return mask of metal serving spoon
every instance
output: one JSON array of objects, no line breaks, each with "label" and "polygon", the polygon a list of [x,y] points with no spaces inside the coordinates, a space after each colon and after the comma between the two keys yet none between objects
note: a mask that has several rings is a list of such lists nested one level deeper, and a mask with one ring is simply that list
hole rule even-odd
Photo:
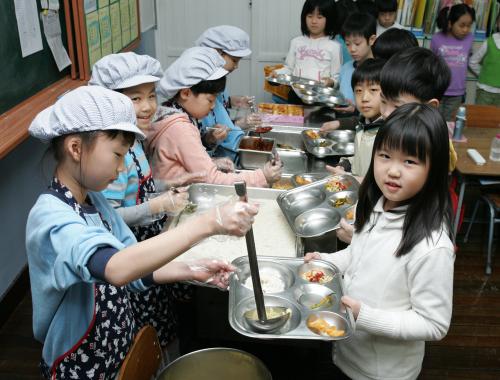
[{"label": "metal serving spoon", "polygon": [[[265,332],[276,330],[283,326],[290,317],[292,311],[288,308],[279,306],[265,307],[264,298],[260,280],[254,237],[252,227],[245,235],[250,267],[250,271],[252,279],[256,308],[245,312],[244,316],[248,324],[255,330]],[[247,202],[246,182],[236,182],[234,185],[237,194],[241,201]]]}]

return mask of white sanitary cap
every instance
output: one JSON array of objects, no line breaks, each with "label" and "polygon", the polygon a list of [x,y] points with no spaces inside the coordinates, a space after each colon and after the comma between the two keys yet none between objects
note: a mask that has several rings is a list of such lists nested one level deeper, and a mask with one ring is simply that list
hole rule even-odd
[{"label": "white sanitary cap", "polygon": [[157,88],[158,93],[166,99],[172,99],[181,89],[190,88],[204,80],[216,80],[228,74],[228,70],[224,69],[225,61],[215,49],[207,47],[193,47],[184,51],[179,58],[172,63],[166,70]]},{"label": "white sanitary cap", "polygon": [[204,46],[216,49],[220,49],[224,52],[232,56],[241,58],[251,55],[249,35],[243,30],[237,27],[228,25],[221,25],[207,29],[195,42],[195,46]]},{"label": "white sanitary cap", "polygon": [[136,116],[133,104],[129,97],[117,92],[98,86],[81,86],[65,94],[52,105],[40,112],[34,119],[29,128],[29,133],[44,142],[48,142],[56,137],[69,134],[99,130],[104,131],[118,130],[135,133],[137,139],[143,140],[146,136],[136,125]]},{"label": "white sanitary cap", "polygon": [[111,54],[104,57],[99,60],[93,65],[91,78],[87,84],[101,86],[113,90],[124,89],[146,83],[154,83],[159,81],[163,74],[160,62],[154,58],[147,55],[141,55],[131,52],[124,52],[126,53]]}]

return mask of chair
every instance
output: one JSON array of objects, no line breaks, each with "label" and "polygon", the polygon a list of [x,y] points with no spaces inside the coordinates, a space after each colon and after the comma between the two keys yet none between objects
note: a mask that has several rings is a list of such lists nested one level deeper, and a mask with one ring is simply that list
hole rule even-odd
[{"label": "chair", "polygon": [[149,380],[154,379],[163,361],[161,348],[156,331],[152,326],[146,325],[138,332],[130,349],[122,365],[116,380]]},{"label": "chair", "polygon": [[500,125],[500,107],[496,106],[486,105],[479,105],[467,104],[466,109],[467,127],[480,128],[498,128]]},{"label": "chair", "polygon": [[492,273],[492,267],[491,267],[493,243],[494,231],[494,227],[496,223],[500,223],[500,217],[497,217],[497,215],[500,211],[500,194],[485,194],[480,197],[476,202],[473,212],[472,217],[470,222],[465,236],[464,241],[467,242],[472,225],[473,224],[481,201],[485,202],[489,208],[489,216],[488,249],[487,254],[486,267],[485,271],[488,276]]}]

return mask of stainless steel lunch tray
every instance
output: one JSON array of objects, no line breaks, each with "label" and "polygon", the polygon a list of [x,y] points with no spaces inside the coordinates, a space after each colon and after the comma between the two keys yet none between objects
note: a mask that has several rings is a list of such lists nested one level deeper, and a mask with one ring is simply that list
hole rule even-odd
[{"label": "stainless steel lunch tray", "polygon": [[[273,158],[275,150],[275,140],[271,138],[261,137],[248,136],[244,136],[240,141],[238,149],[240,160],[240,164],[242,168],[247,169],[258,169],[263,167],[267,161]],[[241,148],[249,142],[254,143],[260,140],[266,143],[272,143],[271,149],[266,151],[251,149]]]},{"label": "stainless steel lunch tray", "polygon": [[278,74],[275,76],[269,76],[264,79],[272,84],[280,85],[291,85],[296,82],[300,81],[301,78],[288,74]]},{"label": "stainless steel lunch tray", "polygon": [[[318,181],[285,192],[279,195],[276,199],[289,225],[297,236],[305,238],[320,236],[328,232],[338,229],[341,218],[344,217],[346,210],[357,203],[358,195],[359,183],[352,175],[344,174],[342,175],[330,176]],[[339,184],[338,188],[332,188],[329,184]],[[349,201],[341,204],[345,198]]]},{"label": "stainless steel lunch tray", "polygon": [[[301,132],[302,136],[307,152],[319,158],[330,156],[348,156],[354,154],[354,141],[344,141],[347,139],[343,138],[339,141],[331,138],[325,138],[321,137],[315,138],[308,137],[307,130]],[[329,137],[335,137],[331,133],[326,136]],[[354,135],[348,135],[351,136],[354,138]],[[345,132],[351,132],[350,130]]]},{"label": "stainless steel lunch tray", "polygon": [[[264,293],[265,306],[284,306],[291,309],[291,315],[286,324],[276,330],[265,333],[253,331],[243,315],[247,310],[256,309],[253,290],[246,287],[245,283],[250,276],[248,257],[244,256],[235,259],[232,263],[237,269],[230,279],[228,316],[231,327],[241,334],[250,337],[262,339],[294,339],[325,340],[330,341],[347,339],[353,334],[355,323],[350,309],[345,309],[340,300],[344,293],[342,277],[337,267],[331,263],[321,260],[314,260],[308,263],[304,263],[303,258],[288,258],[264,256],[258,256],[259,270],[261,277],[261,284],[265,278],[264,273],[271,273],[279,278],[284,287],[281,291]],[[344,335],[336,337],[325,335],[312,331],[307,325],[307,319],[315,316],[321,317],[331,325],[335,325],[340,330],[344,330]],[[313,269],[320,270],[328,276],[333,276],[330,281],[323,283],[310,282],[302,277],[304,273]],[[318,306],[318,302],[326,296],[331,296],[331,303]]]}]

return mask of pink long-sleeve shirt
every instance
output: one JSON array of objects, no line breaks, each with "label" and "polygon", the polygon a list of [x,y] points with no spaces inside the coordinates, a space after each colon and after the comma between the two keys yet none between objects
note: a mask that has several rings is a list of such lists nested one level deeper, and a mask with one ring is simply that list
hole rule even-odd
[{"label": "pink long-sleeve shirt", "polygon": [[153,124],[147,133],[146,148],[151,158],[153,170],[153,177],[168,181],[186,173],[205,172],[207,173],[204,183],[231,185],[235,182],[245,180],[248,186],[259,187],[268,187],[267,181],[261,169],[237,173],[224,173],[218,170],[202,143],[198,128],[193,124],[185,113],[174,113]]}]

